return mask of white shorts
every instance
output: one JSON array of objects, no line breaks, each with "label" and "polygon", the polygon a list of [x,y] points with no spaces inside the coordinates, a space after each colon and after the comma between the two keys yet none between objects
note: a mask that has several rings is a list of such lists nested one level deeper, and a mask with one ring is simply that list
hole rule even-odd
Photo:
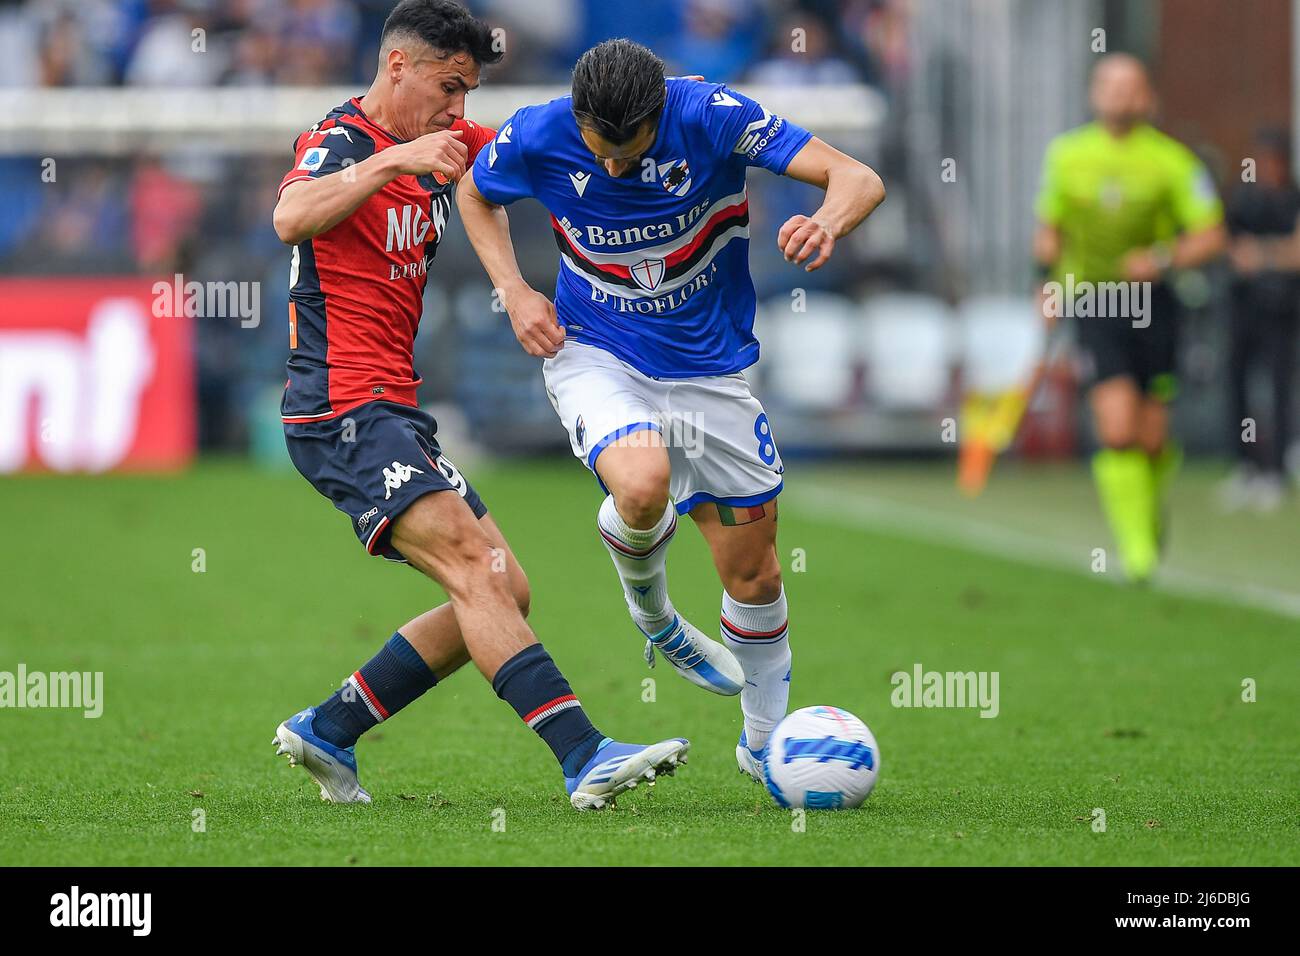
[{"label": "white shorts", "polygon": [[604,448],[625,436],[648,429],[661,432],[667,444],[671,470],[670,493],[681,515],[703,502],[715,502],[737,507],[751,507],[772,499],[781,492],[783,467],[764,408],[752,394],[744,374],[678,379],[651,379],[606,351],[569,340],[555,358],[544,360],[543,371],[548,394],[569,436],[573,452],[594,474],[596,459]]}]

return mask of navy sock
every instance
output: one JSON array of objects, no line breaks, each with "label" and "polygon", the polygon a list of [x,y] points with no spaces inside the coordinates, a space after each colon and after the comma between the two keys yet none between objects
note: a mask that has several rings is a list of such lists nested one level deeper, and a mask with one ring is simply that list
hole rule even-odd
[{"label": "navy sock", "polygon": [[573,777],[592,756],[604,737],[590,722],[569,685],[550,656],[539,642],[523,649],[501,666],[492,682],[494,691],[515,709],[518,715],[550,746],[566,777]]},{"label": "navy sock", "polygon": [[437,678],[420,656],[400,632],[395,632],[375,656],[351,676],[338,691],[317,707],[313,727],[315,734],[339,747],[351,747],[363,733],[408,705],[437,683]]}]

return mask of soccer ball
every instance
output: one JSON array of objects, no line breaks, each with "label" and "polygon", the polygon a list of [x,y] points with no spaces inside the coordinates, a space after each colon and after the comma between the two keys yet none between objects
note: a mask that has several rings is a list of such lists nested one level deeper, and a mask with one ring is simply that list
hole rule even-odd
[{"label": "soccer ball", "polygon": [[768,790],[779,806],[786,808],[827,809],[856,808],[864,802],[876,783],[880,765],[880,753],[873,734],[863,722],[851,713],[832,706],[821,705],[799,709],[786,716],[775,729],[769,741],[764,762],[764,778]]}]

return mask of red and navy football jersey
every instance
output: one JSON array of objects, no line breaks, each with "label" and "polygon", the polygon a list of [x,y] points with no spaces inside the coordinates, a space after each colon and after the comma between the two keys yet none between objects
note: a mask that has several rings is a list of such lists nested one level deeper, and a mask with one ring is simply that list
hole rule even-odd
[{"label": "red and navy football jersey", "polygon": [[[282,417],[287,423],[330,419],[368,401],[381,400],[416,406],[416,388],[421,380],[413,366],[413,345],[421,315],[427,272],[448,222],[454,185],[437,175],[395,177],[336,226],[293,247],[290,276],[288,380],[282,403]],[[402,141],[369,120],[354,97],[296,139],[294,168],[285,175],[279,190],[299,181],[346,172],[346,168]],[[450,128],[462,131],[471,164],[480,148],[493,140],[497,131],[460,119]]]}]

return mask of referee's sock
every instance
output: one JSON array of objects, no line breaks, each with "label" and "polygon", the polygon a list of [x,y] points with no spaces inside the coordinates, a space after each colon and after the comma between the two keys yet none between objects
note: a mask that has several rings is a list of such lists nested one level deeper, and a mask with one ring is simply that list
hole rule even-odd
[{"label": "referee's sock", "polygon": [[1159,453],[1150,457],[1152,482],[1156,508],[1163,504],[1174,476],[1181,466],[1183,458],[1182,450],[1178,443],[1170,440],[1163,445]]},{"label": "referee's sock", "polygon": [[1132,580],[1141,581],[1148,579],[1154,570],[1158,558],[1156,493],[1151,459],[1141,448],[1105,448],[1095,454],[1092,461],[1093,473],[1102,505],[1118,547],[1125,571]]},{"label": "referee's sock", "polygon": [[437,678],[425,662],[400,632],[395,632],[375,656],[350,676],[340,689],[318,707],[312,724],[313,732],[338,747],[351,747],[362,734],[418,698],[437,683]]},{"label": "referee's sock", "polygon": [[1158,453],[1150,457],[1150,468],[1154,501],[1153,510],[1156,544],[1159,553],[1164,553],[1167,537],[1167,496],[1174,477],[1181,466],[1183,459],[1182,449],[1177,442],[1168,439]]}]

